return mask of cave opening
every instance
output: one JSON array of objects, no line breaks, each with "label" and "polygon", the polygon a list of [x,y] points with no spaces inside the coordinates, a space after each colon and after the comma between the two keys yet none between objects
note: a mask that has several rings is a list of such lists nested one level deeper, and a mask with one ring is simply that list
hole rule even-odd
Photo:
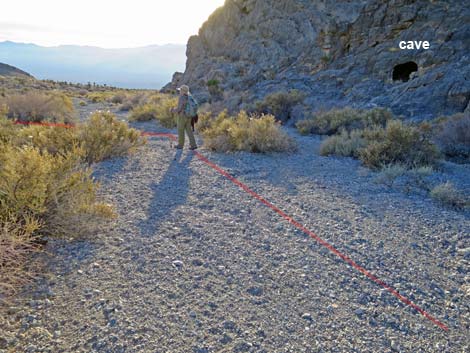
[{"label": "cave opening", "polygon": [[393,68],[393,73],[392,75],[393,81],[400,81],[405,82],[409,81],[411,73],[419,71],[418,70],[418,65],[414,62],[412,61],[397,65]]}]

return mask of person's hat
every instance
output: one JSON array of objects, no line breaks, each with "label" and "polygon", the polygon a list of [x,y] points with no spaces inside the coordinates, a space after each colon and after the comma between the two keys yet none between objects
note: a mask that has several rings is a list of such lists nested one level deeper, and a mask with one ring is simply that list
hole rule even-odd
[{"label": "person's hat", "polygon": [[189,87],[187,85],[183,85],[180,87],[176,89],[179,91],[180,91],[185,94],[189,93]]}]

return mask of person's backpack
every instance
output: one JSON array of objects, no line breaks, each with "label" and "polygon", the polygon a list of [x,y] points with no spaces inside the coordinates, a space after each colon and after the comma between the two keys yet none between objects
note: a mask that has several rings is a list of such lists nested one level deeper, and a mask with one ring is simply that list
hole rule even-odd
[{"label": "person's backpack", "polygon": [[193,117],[197,116],[198,108],[198,104],[194,97],[192,95],[188,95],[188,100],[185,108],[185,112],[186,116],[193,118]]}]

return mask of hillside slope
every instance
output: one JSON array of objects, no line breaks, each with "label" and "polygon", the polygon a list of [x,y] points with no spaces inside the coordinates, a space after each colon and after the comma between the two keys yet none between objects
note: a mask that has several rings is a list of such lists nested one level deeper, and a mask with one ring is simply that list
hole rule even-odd
[{"label": "hillside slope", "polygon": [[0,63],[0,76],[8,76],[25,77],[32,78],[33,76],[28,73],[8,64]]},{"label": "hillside slope", "polygon": [[[308,110],[317,110],[346,105],[390,107],[395,113],[418,119],[464,111],[468,107],[470,96],[470,8],[460,1],[394,0],[370,0],[354,1],[342,0],[333,2],[289,0],[276,1],[260,0],[227,0],[224,6],[218,9],[201,28],[199,35],[189,38],[187,66],[182,81],[191,85],[202,100],[217,100],[208,93],[207,81],[218,82],[223,103],[231,109],[242,108],[272,92],[293,88],[306,92],[308,96],[305,102]],[[428,41],[431,49],[399,50],[400,40],[413,41]],[[299,106],[298,116],[306,110]]]}]

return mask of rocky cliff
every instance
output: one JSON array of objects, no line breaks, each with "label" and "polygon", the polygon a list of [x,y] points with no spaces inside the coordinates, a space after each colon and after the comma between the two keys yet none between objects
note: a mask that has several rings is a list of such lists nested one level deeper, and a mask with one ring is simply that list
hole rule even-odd
[{"label": "rocky cliff", "polygon": [[[297,106],[295,119],[301,118],[306,112],[348,105],[362,107],[382,106],[391,108],[395,113],[418,119],[468,110],[470,95],[470,10],[467,1],[453,0],[365,0],[359,1],[341,0],[337,1],[315,0],[226,0],[225,5],[214,12],[200,30],[198,35],[190,38],[187,47],[187,62],[184,74],[175,76],[181,82],[188,83],[199,98],[233,110],[249,107],[254,101],[263,99],[269,93],[297,89],[306,93],[304,104]],[[399,41],[429,41],[430,49],[400,50]]]}]

